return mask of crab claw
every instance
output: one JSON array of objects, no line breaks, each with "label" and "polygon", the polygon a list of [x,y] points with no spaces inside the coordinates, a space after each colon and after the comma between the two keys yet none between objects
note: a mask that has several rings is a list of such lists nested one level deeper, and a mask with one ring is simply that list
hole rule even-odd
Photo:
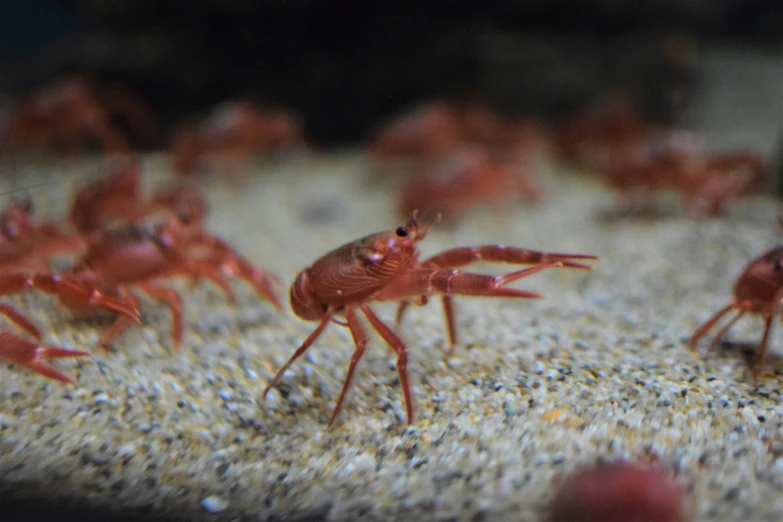
[{"label": "crab claw", "polygon": [[139,309],[133,304],[127,302],[127,301],[106,295],[96,290],[93,290],[89,297],[89,303],[92,305],[103,307],[111,310],[132,319],[137,322],[141,322]]},{"label": "crab claw", "polygon": [[86,352],[78,351],[55,347],[42,346],[9,332],[0,331],[0,358],[29,369],[37,373],[52,379],[58,380],[64,383],[74,384],[76,381],[43,362],[43,359],[52,358],[83,357],[90,355]]}]

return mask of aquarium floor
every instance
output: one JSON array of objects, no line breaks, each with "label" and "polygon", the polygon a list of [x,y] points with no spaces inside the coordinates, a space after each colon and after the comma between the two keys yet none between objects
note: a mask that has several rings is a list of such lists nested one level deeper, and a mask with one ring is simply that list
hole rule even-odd
[{"label": "aquarium floor", "polygon": [[[79,383],[65,387],[8,364],[0,364],[0,489],[21,498],[57,498],[114,510],[209,520],[354,520],[474,520],[513,521],[538,519],[557,479],[576,467],[599,459],[633,458],[665,464],[687,489],[700,520],[772,520],[783,514],[783,369],[781,328],[777,330],[758,385],[752,384],[748,363],[761,332],[758,318],[743,319],[729,335],[736,345],[723,345],[704,359],[690,351],[685,341],[698,325],[729,301],[734,279],[746,262],[779,242],[779,204],[763,196],[735,205],[726,218],[699,222],[673,217],[655,220],[608,219],[614,198],[590,178],[550,166],[542,172],[547,198],[538,206],[477,213],[452,232],[436,224],[420,247],[425,255],[454,246],[494,243],[601,256],[593,272],[553,268],[513,284],[546,295],[541,300],[457,299],[457,314],[461,340],[454,356],[446,361],[444,327],[438,302],[411,310],[400,331],[407,342],[417,421],[407,426],[392,352],[373,335],[337,425],[325,429],[353,349],[348,331],[333,324],[264,401],[260,395],[267,381],[316,325],[299,320],[288,310],[279,315],[244,285],[236,283],[237,306],[232,308],[214,286],[175,284],[185,297],[185,340],[179,353],[172,353],[168,310],[145,299],[142,325],[130,328],[107,351],[93,348],[107,320],[80,318],[61,308],[52,297],[33,293],[10,299],[46,331],[46,343],[91,351],[94,357],[54,363]],[[398,224],[391,183],[370,184],[361,154],[338,153],[287,164],[260,165],[243,188],[217,178],[202,182],[212,205],[209,227],[254,262],[287,281],[321,254],[345,242]],[[55,184],[30,189],[42,215],[64,216],[71,187],[99,172],[96,161],[71,161],[25,169],[16,181],[4,181],[0,189],[7,190],[47,180]],[[151,187],[164,181],[161,157],[145,158],[145,180]],[[475,269],[496,274],[509,267],[477,265]],[[390,321],[395,309],[387,304],[375,309]]]}]

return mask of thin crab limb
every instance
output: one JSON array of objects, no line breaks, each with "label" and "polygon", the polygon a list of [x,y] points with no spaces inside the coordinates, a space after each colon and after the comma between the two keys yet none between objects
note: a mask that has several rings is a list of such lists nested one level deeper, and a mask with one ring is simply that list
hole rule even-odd
[{"label": "thin crab limb", "polygon": [[165,272],[159,277],[164,278],[185,275],[191,276],[191,287],[195,287],[202,277],[208,280],[220,288],[229,304],[235,304],[235,295],[230,282],[212,262],[200,259],[188,259]]},{"label": "thin crab limb", "polygon": [[35,338],[40,340],[42,336],[39,329],[28,319],[9,305],[0,303],[0,314],[5,316],[16,325]]},{"label": "thin crab limb", "polygon": [[407,368],[407,348],[403,341],[387,326],[383,323],[367,305],[362,305],[360,308],[375,329],[397,355],[397,367],[404,396],[408,425],[414,421],[414,411],[411,396]]},{"label": "thin crab limb", "polygon": [[758,378],[765,355],[769,337],[772,329],[774,319],[776,315],[775,313],[771,313],[765,317],[765,322],[764,331],[753,368],[753,379],[754,385],[758,380]]},{"label": "thin crab limb", "polygon": [[282,312],[282,305],[273,288],[273,282],[277,282],[275,278],[269,274],[261,270],[254,267],[248,262],[236,255],[232,255],[227,259],[221,262],[219,266],[223,274],[239,278],[246,281],[253,287],[257,294],[270,303],[278,312]]},{"label": "thin crab limb", "polygon": [[220,239],[205,233],[200,233],[192,238],[190,243],[195,247],[206,248],[210,253],[209,259],[215,262],[222,274],[244,280],[254,288],[258,295],[267,300],[278,312],[282,311],[282,305],[279,298],[273,289],[273,285],[282,283],[276,278],[270,274],[255,267],[237,253],[226,243]]},{"label": "thin crab limb", "polygon": [[316,328],[305,340],[302,344],[282,367],[264,389],[262,393],[262,398],[265,399],[269,391],[280,379],[285,371],[290,367],[292,363],[302,355],[322,333],[325,328],[329,323],[334,313],[334,309],[330,307],[323,316],[320,322]]},{"label": "thin crab limb", "polygon": [[700,326],[692,336],[689,342],[691,350],[695,352],[697,351],[699,341],[708,331],[728,313],[732,310],[737,308],[736,303],[731,303],[720,310],[706,322]]},{"label": "thin crab limb", "polygon": [[9,332],[0,331],[0,357],[12,363],[26,368],[46,377],[60,381],[64,383],[75,384],[75,380],[43,362],[43,359],[54,358],[84,357],[90,355],[85,352],[78,351],[55,347],[41,346]]},{"label": "thin crab limb", "polygon": [[[124,315],[120,315],[110,327],[103,332],[98,342],[98,347],[104,348],[133,323],[132,319]],[[138,309],[138,301],[134,295],[130,292],[126,286],[120,285],[117,290],[122,299]]]},{"label": "thin crab limb", "polygon": [[340,412],[344,400],[350,387],[354,373],[358,363],[363,355],[367,344],[367,338],[366,333],[357,318],[354,308],[348,308],[345,314],[347,324],[351,332],[355,345],[355,350],[351,358],[349,366],[342,389],[329,422],[328,427],[332,426]]},{"label": "thin crab limb", "polygon": [[486,245],[475,247],[464,247],[447,250],[425,260],[421,264],[426,266],[443,267],[462,267],[480,261],[496,263],[525,264],[534,264],[560,261],[564,267],[590,270],[592,268],[587,265],[570,261],[574,259],[595,260],[597,256],[577,254],[557,253],[550,253],[539,251],[499,245]]},{"label": "thin crab limb", "polygon": [[739,312],[725,325],[721,329],[714,337],[708,348],[708,352],[712,350],[719,343],[721,339],[737,321],[738,321],[750,310],[746,307],[742,307],[744,308],[740,308]]},{"label": "thin crab limb", "polygon": [[453,299],[448,295],[442,295],[442,303],[444,315],[444,319],[446,324],[449,341],[450,344],[446,354],[447,358],[452,356],[457,342],[457,335]]},{"label": "thin crab limb", "polygon": [[182,301],[180,295],[172,289],[162,287],[149,283],[143,283],[139,285],[142,290],[151,297],[165,301],[171,312],[171,320],[174,352],[178,352],[181,344],[183,335],[182,318]]}]

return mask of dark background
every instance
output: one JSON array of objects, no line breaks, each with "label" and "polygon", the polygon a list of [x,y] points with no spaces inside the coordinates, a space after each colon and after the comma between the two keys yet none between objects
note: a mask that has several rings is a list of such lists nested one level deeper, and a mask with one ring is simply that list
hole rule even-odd
[{"label": "dark background", "polygon": [[[684,108],[665,95],[675,88],[699,89],[698,64],[667,53],[665,42],[680,42],[679,49],[706,45],[741,45],[783,53],[783,9],[777,0],[509,0],[480,1],[368,0],[360,3],[329,0],[3,0],[0,7],[0,108],[67,73],[82,72],[103,80],[128,84],[149,103],[164,130],[170,130],[178,121],[198,115],[226,98],[243,97],[287,105],[301,111],[314,142],[326,146],[358,143],[380,121],[418,101],[437,95],[484,97],[505,111],[555,119],[566,116],[614,90],[631,89],[652,119],[677,120]],[[48,492],[3,489],[0,476],[0,520],[155,520],[152,509],[134,513],[123,510],[94,512],[76,499],[44,500]]]},{"label": "dark background", "polygon": [[667,106],[660,93],[669,87],[666,82],[696,81],[693,72],[673,70],[662,55],[662,41],[674,34],[698,44],[723,40],[779,49],[783,40],[783,11],[774,0],[539,0],[449,1],[406,0],[359,2],[327,0],[184,0],[152,1],[118,0],[6,0],[0,10],[0,57],[7,67],[0,84],[0,92],[17,97],[68,72],[86,72],[100,79],[127,83],[150,103],[164,130],[228,98],[241,97],[287,105],[302,112],[314,142],[328,146],[362,140],[371,126],[396,111],[433,95],[479,95],[506,110],[551,118],[569,114],[611,88],[633,88],[654,117],[673,119],[679,108]]}]

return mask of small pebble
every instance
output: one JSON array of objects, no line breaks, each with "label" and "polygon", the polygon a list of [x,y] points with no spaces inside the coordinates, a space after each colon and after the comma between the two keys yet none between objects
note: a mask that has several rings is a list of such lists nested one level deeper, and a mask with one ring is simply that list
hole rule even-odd
[{"label": "small pebble", "polygon": [[576,340],[573,345],[578,349],[586,351],[589,351],[593,349],[586,343],[580,340]]},{"label": "small pebble", "polygon": [[212,495],[203,499],[201,504],[204,509],[210,513],[218,513],[222,512],[227,509],[229,502],[217,496]]},{"label": "small pebble", "polygon": [[136,452],[136,446],[132,443],[128,443],[121,446],[118,450],[117,455],[124,458],[128,458],[134,456]]}]

